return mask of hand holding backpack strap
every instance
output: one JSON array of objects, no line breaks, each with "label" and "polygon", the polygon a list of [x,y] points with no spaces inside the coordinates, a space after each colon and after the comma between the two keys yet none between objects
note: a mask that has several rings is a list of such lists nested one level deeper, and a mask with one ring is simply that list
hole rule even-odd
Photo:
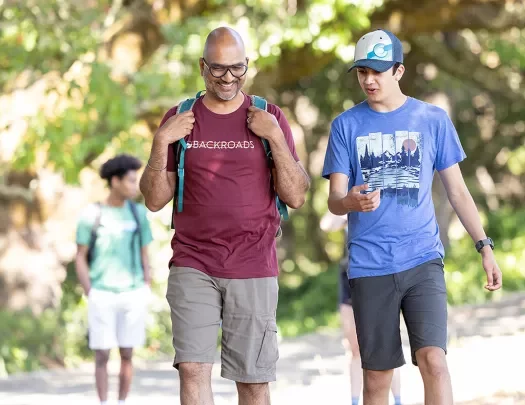
[{"label": "hand holding backpack strap", "polygon": [[[264,147],[265,153],[267,159],[268,167],[272,170],[275,166],[273,161],[272,152],[268,141],[264,138],[260,138]],[[287,207],[285,203],[276,195],[276,204],[280,215],[284,220],[288,220],[289,218]],[[267,102],[264,98],[254,95],[251,96],[252,105],[260,109],[267,111]],[[273,182],[273,175],[272,177],[272,184]]]},{"label": "hand holding backpack strap", "polygon": [[[182,139],[172,144],[176,165],[176,181],[173,205],[171,229],[174,229],[174,219],[175,212],[182,212],[183,210],[184,173],[185,153],[187,148],[186,140]],[[176,115],[193,109],[194,104],[204,91],[199,91],[194,98],[187,99],[181,102],[177,108]]]}]

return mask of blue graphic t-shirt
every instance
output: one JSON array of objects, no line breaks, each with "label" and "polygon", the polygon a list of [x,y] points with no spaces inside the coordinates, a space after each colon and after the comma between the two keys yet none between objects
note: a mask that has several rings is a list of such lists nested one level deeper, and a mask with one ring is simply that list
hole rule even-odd
[{"label": "blue graphic t-shirt", "polygon": [[327,180],[333,172],[350,176],[348,188],[365,183],[369,183],[369,190],[381,188],[381,205],[373,212],[349,212],[348,219],[349,278],[386,275],[408,270],[429,260],[444,257],[444,250],[440,238],[432,197],[432,182],[435,169],[441,171],[461,161],[466,157],[453,124],[443,109],[409,97],[401,107],[391,112],[381,113],[371,109],[366,101],[359,104],[341,114],[333,121],[322,174]]}]

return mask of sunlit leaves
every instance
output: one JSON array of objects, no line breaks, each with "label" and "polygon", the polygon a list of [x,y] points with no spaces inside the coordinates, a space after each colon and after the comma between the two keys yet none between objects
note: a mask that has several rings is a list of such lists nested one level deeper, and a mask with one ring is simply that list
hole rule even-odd
[{"label": "sunlit leaves", "polygon": [[102,28],[98,21],[107,1],[98,2],[99,8],[90,7],[79,2],[54,2],[26,2],[20,3],[17,7],[9,6],[0,11],[0,15],[5,19],[5,26],[0,32],[0,43],[7,58],[7,68],[16,69],[21,65],[44,72],[54,69],[62,70],[67,68],[73,61],[83,53],[94,48],[101,40]]},{"label": "sunlit leaves", "polygon": [[56,98],[55,115],[46,115],[43,111],[30,121],[30,128],[25,137],[23,146],[18,150],[14,163],[14,168],[21,169],[25,167],[41,166],[46,161],[55,171],[63,173],[67,182],[75,183],[80,169],[103,152],[112,139],[122,131],[128,130],[135,121],[134,108],[134,100],[121,86],[110,78],[110,70],[105,64],[93,63],[89,65],[89,76],[85,87],[77,87],[78,92],[68,92],[69,97],[60,96]]}]

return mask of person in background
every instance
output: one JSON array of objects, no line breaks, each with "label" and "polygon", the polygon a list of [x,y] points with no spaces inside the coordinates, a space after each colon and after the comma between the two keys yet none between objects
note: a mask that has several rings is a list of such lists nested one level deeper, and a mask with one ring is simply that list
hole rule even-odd
[{"label": "person in background", "polygon": [[76,260],[76,272],[88,301],[89,348],[95,351],[95,381],[100,404],[106,405],[108,396],[108,374],[107,365],[111,349],[118,347],[120,352],[119,405],[124,404],[129,392],[133,374],[132,363],[133,349],[145,344],[147,306],[150,290],[151,277],[147,249],[147,245],[153,240],[144,205],[133,202],[138,192],[138,171],[141,167],[141,162],[134,157],[127,155],[119,155],[105,162],[100,169],[100,177],[108,182],[109,193],[104,202],[89,205],[82,214],[78,222],[76,236],[77,249]]}]

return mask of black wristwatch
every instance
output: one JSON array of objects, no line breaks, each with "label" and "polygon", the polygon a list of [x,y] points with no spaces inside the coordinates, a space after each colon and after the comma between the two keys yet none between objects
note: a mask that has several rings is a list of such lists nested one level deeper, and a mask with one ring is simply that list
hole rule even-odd
[{"label": "black wristwatch", "polygon": [[478,241],[475,245],[477,251],[480,252],[484,247],[488,245],[490,246],[492,250],[494,249],[494,245],[493,241],[489,236],[489,238]]}]

